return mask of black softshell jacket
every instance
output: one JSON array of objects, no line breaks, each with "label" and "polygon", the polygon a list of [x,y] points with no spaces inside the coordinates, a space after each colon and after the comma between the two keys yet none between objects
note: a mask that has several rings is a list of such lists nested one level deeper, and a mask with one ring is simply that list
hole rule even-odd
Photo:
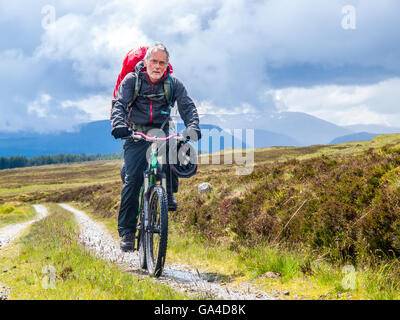
[{"label": "black softshell jacket", "polygon": [[[115,99],[112,100],[111,119],[112,129],[123,127],[128,127],[127,122],[132,122],[141,125],[153,125],[159,128],[168,116],[160,112],[166,111],[168,106],[166,99],[160,99],[156,100],[141,96],[145,95],[164,93],[164,78],[153,84],[144,71],[145,69],[143,60],[136,65],[135,72],[128,73],[119,86]],[[199,118],[197,110],[193,101],[188,95],[184,85],[175,77],[171,76],[173,89],[172,94],[172,105],[177,101],[178,111],[186,127],[191,127],[196,131],[200,131],[199,126]],[[141,88],[138,96],[129,111],[127,106],[133,98],[136,76],[139,76],[141,80]],[[166,73],[169,74],[169,68]]]}]

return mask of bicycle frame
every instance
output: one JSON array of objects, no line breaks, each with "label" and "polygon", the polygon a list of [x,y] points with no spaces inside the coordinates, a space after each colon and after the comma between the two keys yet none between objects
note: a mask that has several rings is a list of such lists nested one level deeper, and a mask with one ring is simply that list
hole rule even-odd
[{"label": "bicycle frame", "polygon": [[[167,245],[168,221],[168,210],[166,194],[167,190],[166,179],[166,174],[158,161],[158,142],[168,140],[176,135],[180,141],[184,138],[176,133],[166,138],[150,137],[142,133],[135,133],[132,135],[134,139],[144,139],[152,142],[151,148],[151,161],[148,166],[147,170],[144,171],[144,179],[140,194],[139,208],[137,214],[137,227],[138,233],[137,238],[137,250],[139,251],[140,265],[143,269],[148,269],[149,273],[153,276],[159,277],[162,272],[164,264]],[[154,242],[153,234],[158,234],[159,238]],[[157,199],[156,207],[161,209],[159,210],[154,208],[154,199]],[[161,246],[153,252],[155,244]],[[154,225],[156,216],[158,216],[156,226]],[[161,185],[156,182],[160,181]]]},{"label": "bicycle frame", "polygon": [[[145,194],[149,189],[149,187],[157,182],[156,176],[157,178],[158,160],[157,161],[158,153],[157,143],[160,141],[165,141],[170,139],[173,137],[178,137],[178,134],[173,134],[165,138],[154,137],[150,137],[145,135],[140,132],[135,133],[131,135],[138,139],[144,139],[152,141],[151,150],[151,162],[148,168],[144,173],[144,187],[141,191],[139,198],[140,198],[139,209],[137,214],[138,218],[142,209],[143,201]],[[164,173],[162,171],[161,184],[166,192],[167,190],[167,183],[166,178]]]},{"label": "bicycle frame", "polygon": [[[152,144],[152,160],[148,168],[144,173],[144,186],[142,190],[141,196],[141,200],[138,212],[138,218],[142,209],[142,205],[144,202],[144,205],[147,206],[150,194],[151,186],[157,183],[157,176],[160,176],[161,184],[166,193],[166,176],[164,172],[158,173],[158,165],[159,165],[157,157],[158,157],[158,151],[157,144],[158,140],[156,137]],[[144,224],[143,226],[145,231],[148,232],[149,230],[149,217],[146,213],[143,220]],[[148,207],[145,207],[144,210],[146,212]]]}]

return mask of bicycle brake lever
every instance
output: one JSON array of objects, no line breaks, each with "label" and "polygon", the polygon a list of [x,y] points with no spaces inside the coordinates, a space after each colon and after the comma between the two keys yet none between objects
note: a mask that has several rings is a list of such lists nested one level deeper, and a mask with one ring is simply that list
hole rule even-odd
[{"label": "bicycle brake lever", "polygon": [[136,135],[136,134],[133,130],[130,136],[133,140],[135,142],[137,142],[142,139],[142,137],[138,135]]}]

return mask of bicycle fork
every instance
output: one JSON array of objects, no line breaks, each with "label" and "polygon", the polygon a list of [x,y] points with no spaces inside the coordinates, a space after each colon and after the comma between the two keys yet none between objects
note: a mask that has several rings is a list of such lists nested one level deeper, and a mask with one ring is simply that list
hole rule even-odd
[{"label": "bicycle fork", "polygon": [[144,223],[143,228],[144,226],[144,230],[147,234],[149,228],[148,227],[150,222],[149,221],[149,213],[148,215],[149,209],[150,191],[149,188],[150,180],[149,173],[146,171],[144,174],[144,186],[143,205],[144,219]]},{"label": "bicycle fork", "polygon": [[[143,197],[144,201],[143,202],[144,222],[143,226],[146,233],[150,232],[154,233],[158,233],[161,231],[157,229],[151,230],[150,225],[151,227],[150,219],[153,217],[150,217],[149,210],[149,204],[151,192],[149,187],[150,185],[155,183],[155,178],[149,176],[151,175],[146,171],[144,174],[144,189],[145,191]],[[161,184],[166,193],[167,188],[166,175],[165,173],[162,173],[161,178]]]}]

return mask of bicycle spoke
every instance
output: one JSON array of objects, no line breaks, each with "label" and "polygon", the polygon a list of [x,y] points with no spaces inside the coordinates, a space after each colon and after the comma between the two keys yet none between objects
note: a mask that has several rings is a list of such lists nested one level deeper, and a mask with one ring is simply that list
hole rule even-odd
[{"label": "bicycle spoke", "polygon": [[[145,237],[145,232],[143,222],[144,224],[144,211],[142,197],[140,197],[140,205],[141,211],[138,217],[137,230],[137,248],[139,251],[139,257],[140,267],[143,269],[147,269],[147,262],[146,253],[145,242],[146,244]],[[142,196],[143,186],[139,194]]]},{"label": "bicycle spoke", "polygon": [[161,185],[155,185],[153,191],[151,192],[149,204],[149,223],[148,230],[146,230],[146,237],[147,261],[149,273],[154,276],[158,277],[161,275],[165,259],[167,243],[168,221],[168,216],[167,197],[165,192]]}]

